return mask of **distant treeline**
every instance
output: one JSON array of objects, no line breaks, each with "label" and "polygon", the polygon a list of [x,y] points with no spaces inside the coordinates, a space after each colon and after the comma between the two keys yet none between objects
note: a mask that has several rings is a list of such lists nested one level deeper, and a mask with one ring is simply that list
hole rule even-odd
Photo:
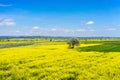
[{"label": "distant treeline", "polygon": [[[44,38],[48,39],[48,38],[61,39],[59,38],[63,39],[67,39],[72,37],[68,37],[56,36],[58,37],[54,36],[0,36],[0,39],[10,39],[17,38],[15,39],[19,38],[17,39],[21,38],[25,38],[29,39],[30,37],[30,39],[39,38]],[[113,38],[120,39],[120,37],[77,37],[75,38],[82,39],[109,39]]]}]

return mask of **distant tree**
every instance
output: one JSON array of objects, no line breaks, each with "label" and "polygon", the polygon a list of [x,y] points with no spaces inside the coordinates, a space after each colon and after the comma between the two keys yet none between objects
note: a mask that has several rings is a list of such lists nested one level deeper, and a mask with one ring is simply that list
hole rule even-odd
[{"label": "distant tree", "polygon": [[52,42],[52,39],[50,39],[50,42]]},{"label": "distant tree", "polygon": [[8,42],[11,40],[7,39]]},{"label": "distant tree", "polygon": [[69,43],[69,48],[74,48],[74,46],[79,46],[80,43],[78,39],[76,38],[72,38],[68,40],[67,43],[68,45]]}]

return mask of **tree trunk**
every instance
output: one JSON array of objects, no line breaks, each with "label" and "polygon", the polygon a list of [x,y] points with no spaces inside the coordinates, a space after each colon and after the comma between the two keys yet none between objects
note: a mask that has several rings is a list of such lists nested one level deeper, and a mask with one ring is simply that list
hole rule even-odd
[{"label": "tree trunk", "polygon": [[72,44],[71,48],[74,48],[74,45]]}]

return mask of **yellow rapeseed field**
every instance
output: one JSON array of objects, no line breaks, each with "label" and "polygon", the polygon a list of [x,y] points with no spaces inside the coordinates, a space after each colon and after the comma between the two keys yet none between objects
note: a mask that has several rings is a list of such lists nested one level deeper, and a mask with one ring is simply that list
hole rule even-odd
[{"label": "yellow rapeseed field", "polygon": [[[68,49],[68,45],[63,42],[46,42],[46,46],[45,44],[41,44],[26,46],[16,47],[6,48],[0,49],[0,80],[120,80],[120,52],[106,52],[108,53],[101,52],[97,52],[93,51],[93,52],[78,51],[76,46],[75,49]],[[81,44],[80,47],[84,47],[89,46],[100,45],[98,44]]]}]

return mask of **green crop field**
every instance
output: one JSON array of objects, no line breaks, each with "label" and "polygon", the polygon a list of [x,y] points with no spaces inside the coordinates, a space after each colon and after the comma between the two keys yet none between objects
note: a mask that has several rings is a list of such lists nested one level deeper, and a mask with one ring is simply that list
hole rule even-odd
[{"label": "green crop field", "polygon": [[35,40],[37,39],[19,40],[13,40],[11,39],[10,41],[6,40],[1,40],[0,43],[0,80],[120,80],[120,39],[103,39],[95,40],[97,39],[80,40],[80,46],[77,47],[77,46],[73,49],[69,49],[67,44],[66,43],[66,39],[60,41],[54,40],[50,42],[49,40],[41,39]]}]

